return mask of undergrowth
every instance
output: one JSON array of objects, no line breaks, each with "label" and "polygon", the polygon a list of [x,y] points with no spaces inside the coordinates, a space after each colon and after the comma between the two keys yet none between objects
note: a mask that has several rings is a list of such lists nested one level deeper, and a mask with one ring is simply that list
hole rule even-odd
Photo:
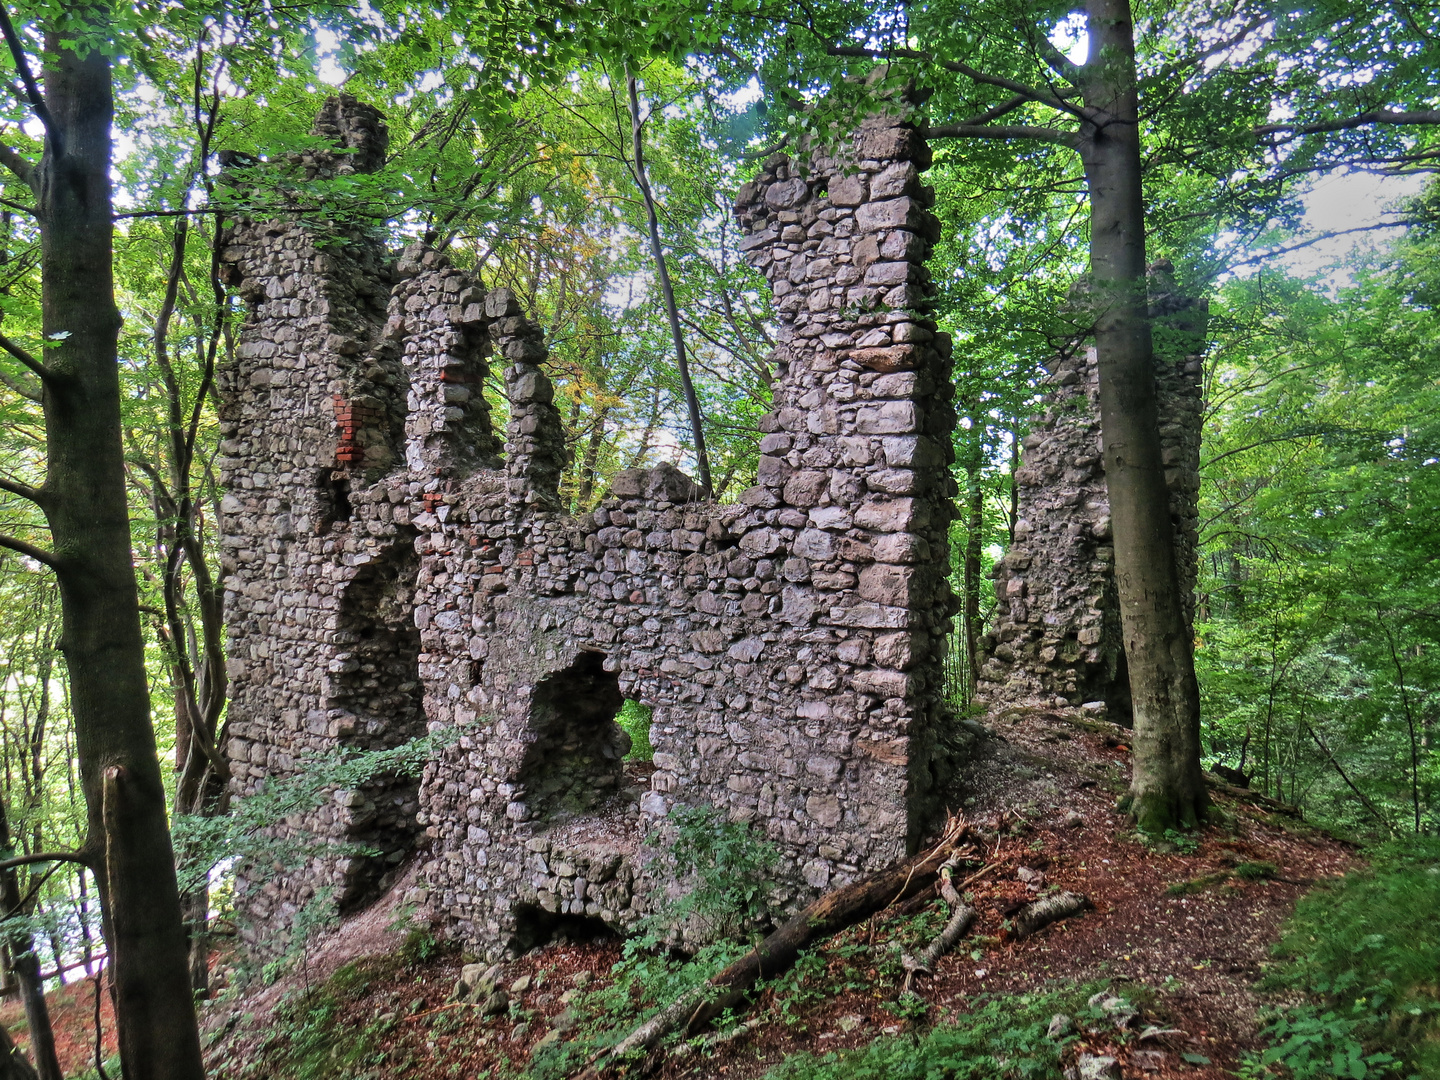
[{"label": "undergrowth", "polygon": [[652,708],[632,699],[626,699],[616,717],[616,722],[631,738],[631,748],[624,759],[628,761],[647,762],[653,761],[654,751],[649,737],[653,714]]},{"label": "undergrowth", "polygon": [[[622,959],[613,969],[614,983],[577,1000],[573,1007],[584,1018],[566,1042],[538,1049],[525,1075],[534,1080],[559,1080],[597,1051],[617,1044],[631,1029],[744,954],[752,944],[743,936],[767,921],[767,886],[779,852],[743,823],[732,822],[717,808],[676,806],[665,818],[665,855],[677,879],[692,886],[678,898],[661,898],[654,913],[641,920],[625,943]],[[712,940],[690,956],[674,950],[686,930]],[[653,844],[662,839],[657,833],[646,841]]]},{"label": "undergrowth", "polygon": [[1048,1024],[1056,1012],[1085,1017],[1086,1001],[1096,987],[1089,987],[977,999],[976,1008],[920,1034],[883,1037],[852,1051],[795,1055],[767,1073],[765,1080],[1018,1080],[1059,1077],[1063,1052],[1074,1036],[1054,1040],[1047,1035]]},{"label": "undergrowth", "polygon": [[1275,951],[1283,962],[1262,981],[1262,988],[1304,993],[1308,1002],[1274,1010],[1264,1033],[1270,1048],[1248,1062],[1250,1077],[1288,1075],[1297,1080],[1383,1077],[1440,1078],[1440,838],[1417,838],[1387,845],[1373,852],[1371,866],[1302,898]]}]

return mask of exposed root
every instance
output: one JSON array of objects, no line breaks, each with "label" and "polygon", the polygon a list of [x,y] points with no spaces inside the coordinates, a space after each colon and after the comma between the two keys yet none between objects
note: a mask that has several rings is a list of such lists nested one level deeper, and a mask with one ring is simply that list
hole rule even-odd
[{"label": "exposed root", "polygon": [[682,1044],[670,1052],[671,1061],[684,1060],[697,1054],[708,1053],[731,1043],[760,1028],[768,1021],[764,1018],[758,1017],[746,1021],[729,1030],[712,1034],[699,1040]]},{"label": "exposed root", "polygon": [[[906,972],[901,997],[915,995],[912,982],[917,974],[932,975],[934,966],[940,958],[951,950],[968,929],[975,917],[975,910],[964,902],[951,880],[957,861],[953,856],[940,868],[940,893],[950,908],[951,916],[943,930],[917,958],[905,953],[902,957],[902,965]],[[978,875],[973,875],[968,881],[974,880]]]}]

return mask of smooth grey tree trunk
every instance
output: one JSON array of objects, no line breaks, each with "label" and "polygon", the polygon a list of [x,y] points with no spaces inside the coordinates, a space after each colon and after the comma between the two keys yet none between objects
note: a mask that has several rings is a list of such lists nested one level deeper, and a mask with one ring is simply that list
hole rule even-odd
[{"label": "smooth grey tree trunk", "polygon": [[111,187],[113,96],[110,62],[100,45],[109,39],[105,8],[72,11],[63,33],[47,27],[42,95],[31,81],[19,38],[5,26],[32,103],[47,129],[42,162],[26,177],[35,193],[40,234],[43,327],[46,344],[40,370],[46,431],[46,483],[33,497],[46,516],[54,546],[43,558],[56,573],[62,604],[61,650],[67,659],[76,745],[89,826],[85,851],[99,888],[112,977],[122,1066],[126,1080],[200,1080],[204,1076],[162,779],[153,729],[132,554],[122,444],[117,342],[121,320],[113,298]]},{"label": "smooth grey tree trunk", "polygon": [[1204,819],[1208,803],[1200,762],[1199,696],[1192,646],[1183,615],[1158,427],[1153,348],[1146,290],[1145,226],[1132,17],[1128,0],[1088,0],[1090,59],[1085,66],[1084,101],[1095,112],[1083,127],[1080,147],[1091,198],[1091,297],[1094,311],[1104,460],[1114,536],[1116,575],[1134,711],[1134,742],[1131,810],[1140,828],[1149,832],[1193,827]]}]

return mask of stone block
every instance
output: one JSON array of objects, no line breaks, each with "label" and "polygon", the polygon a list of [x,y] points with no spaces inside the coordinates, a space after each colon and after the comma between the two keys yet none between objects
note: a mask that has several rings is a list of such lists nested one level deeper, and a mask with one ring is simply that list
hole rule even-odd
[{"label": "stone block", "polygon": [[829,182],[827,194],[831,203],[836,206],[852,207],[859,206],[867,200],[868,194],[866,181],[858,175],[836,177]]},{"label": "stone block", "polygon": [[911,606],[912,590],[916,579],[914,569],[910,567],[876,563],[861,570],[858,581],[858,593],[863,599],[887,606]]}]

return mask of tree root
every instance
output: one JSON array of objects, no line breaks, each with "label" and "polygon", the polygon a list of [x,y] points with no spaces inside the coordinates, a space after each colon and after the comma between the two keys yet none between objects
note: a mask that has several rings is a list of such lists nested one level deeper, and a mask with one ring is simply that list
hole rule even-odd
[{"label": "tree root", "polygon": [[695,1043],[683,1043],[670,1052],[670,1061],[684,1060],[699,1053],[708,1053],[739,1039],[763,1026],[766,1019],[757,1017],[746,1021],[727,1031],[714,1033]]},{"label": "tree root", "polygon": [[651,1049],[669,1033],[683,1026],[687,1035],[694,1036],[725,1011],[737,1007],[757,980],[776,977],[791,967],[802,949],[819,938],[827,937],[927,888],[956,849],[971,836],[968,824],[960,817],[951,817],[940,840],[928,851],[822,896],[709,981],[689,991],[626,1036],[621,1042],[592,1056],[573,1080],[597,1080],[613,1061]]},{"label": "tree root", "polygon": [[1069,892],[1060,892],[1028,904],[1014,918],[1015,938],[1022,939],[1029,936],[1051,923],[1080,913],[1094,906],[1088,898],[1080,894]]},{"label": "tree root", "polygon": [[1247,788],[1237,786],[1228,782],[1212,773],[1205,773],[1205,781],[1208,788],[1226,796],[1242,801],[1248,802],[1270,811],[1286,815],[1303,821],[1303,813],[1296,807]]},{"label": "tree root", "polygon": [[902,955],[902,965],[906,973],[900,996],[918,996],[913,988],[913,981],[916,974],[932,975],[934,966],[940,958],[950,951],[969,928],[975,917],[975,910],[964,902],[952,883],[951,877],[958,861],[953,856],[940,868],[940,894],[952,910],[950,919],[940,933],[917,958],[906,954]]}]

